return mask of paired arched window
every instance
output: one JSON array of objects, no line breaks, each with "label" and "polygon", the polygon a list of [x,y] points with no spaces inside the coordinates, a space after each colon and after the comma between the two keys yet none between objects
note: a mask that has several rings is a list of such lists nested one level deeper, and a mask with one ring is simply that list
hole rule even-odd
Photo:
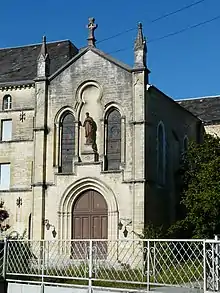
[{"label": "paired arched window", "polygon": [[165,184],[166,170],[166,147],[165,130],[164,125],[161,121],[158,125],[157,130],[157,180],[159,184]]},{"label": "paired arched window", "polygon": [[12,107],[12,97],[10,95],[6,95],[3,97],[2,110],[10,110]]},{"label": "paired arched window", "polygon": [[106,116],[106,146],[106,164],[105,169],[108,170],[118,170],[120,169],[121,159],[121,115],[119,111],[115,108],[111,108],[108,112]]},{"label": "paired arched window", "polygon": [[72,173],[73,163],[73,158],[75,154],[75,119],[72,113],[68,112],[65,112],[61,118],[60,125],[60,151],[59,149],[60,157],[60,165],[59,172],[64,173]]},{"label": "paired arched window", "polygon": [[[76,148],[75,143],[75,118],[71,111],[67,111],[62,114],[60,119],[58,133],[56,131],[55,136],[57,137],[57,141],[59,141],[58,148],[58,169],[59,173],[73,173],[73,162]],[[121,132],[122,134],[121,125],[121,115],[117,108],[111,108],[107,113],[105,119],[105,170],[119,170],[121,165]]]}]

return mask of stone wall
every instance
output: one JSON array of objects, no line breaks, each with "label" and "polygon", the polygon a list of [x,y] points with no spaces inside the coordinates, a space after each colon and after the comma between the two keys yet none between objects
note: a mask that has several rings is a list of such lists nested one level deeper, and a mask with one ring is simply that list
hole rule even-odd
[{"label": "stone wall", "polygon": [[[197,140],[197,135],[199,119],[198,119],[175,102],[170,98],[161,92],[153,86],[148,87],[147,100],[147,131],[147,155],[146,159],[148,168],[147,169],[147,180],[149,183],[149,190],[147,196],[147,208],[149,219],[160,224],[164,224],[175,219],[175,208],[178,201],[178,186],[175,185],[178,181],[176,170],[178,170],[180,157],[183,150],[184,137],[188,137],[189,140],[193,139]],[[165,180],[165,184],[162,185],[158,184],[157,177],[157,127],[160,122],[163,123],[165,131],[165,140],[166,156],[165,160],[166,164]]]},{"label": "stone wall", "polygon": [[215,136],[216,135],[220,137],[220,126],[218,122],[217,124],[207,125],[205,125],[205,129],[206,133],[208,133]]},{"label": "stone wall", "polygon": [[[0,141],[0,163],[10,163],[10,190],[0,190],[0,197],[5,203],[5,207],[8,211],[10,215],[10,223],[13,227],[18,226],[15,221],[22,221],[23,223],[19,225],[19,229],[22,230],[28,226],[28,219],[31,212],[32,202],[31,182],[32,178],[33,147],[33,128],[34,106],[35,89],[31,86],[27,87],[16,87],[8,89],[2,89],[0,93],[0,120],[12,119],[12,137],[11,141]],[[10,110],[2,110],[2,103],[4,95],[11,95],[12,99],[12,106]],[[18,197],[22,197],[22,207],[19,209],[16,204],[16,200]],[[23,112],[25,119],[21,122],[20,116]]]},{"label": "stone wall", "polygon": [[[81,191],[92,188],[100,192],[104,197],[108,205],[108,238],[124,237],[122,231],[118,231],[118,222],[120,218],[132,220],[132,224],[128,227],[129,237],[133,237],[132,230],[139,232],[143,229],[144,190],[143,173],[139,171],[144,169],[142,138],[137,135],[139,150],[134,145],[134,108],[134,98],[131,72],[113,63],[92,51],[88,51],[82,56],[50,80],[48,100],[48,123],[49,133],[47,137],[47,180],[48,186],[45,197],[46,203],[45,217],[57,228],[59,238],[71,238],[71,220],[72,206],[77,195],[77,187]],[[59,174],[57,158],[58,143],[55,129],[63,112],[68,109],[73,113],[77,122],[81,122],[81,126],[85,118],[85,112],[89,112],[97,124],[97,145],[99,156],[99,161],[95,163],[86,159],[82,153],[85,141],[83,127],[77,128],[76,145],[80,146],[77,154],[80,159],[75,158],[72,174]],[[103,170],[103,161],[105,145],[104,140],[104,122],[105,114],[112,105],[120,111],[122,119],[122,156],[121,169],[117,172]],[[136,111],[142,111],[144,103],[144,84],[141,88],[142,100],[142,106],[140,101]],[[39,237],[39,229],[35,224],[34,231],[35,238]],[[51,231],[46,231],[46,239],[52,238]],[[72,205],[65,205],[68,196]],[[133,183],[137,176],[140,183]],[[140,96],[140,88],[136,94]],[[40,215],[36,210],[36,218]],[[42,160],[41,156],[35,160]],[[133,168],[135,162],[137,168]]]}]

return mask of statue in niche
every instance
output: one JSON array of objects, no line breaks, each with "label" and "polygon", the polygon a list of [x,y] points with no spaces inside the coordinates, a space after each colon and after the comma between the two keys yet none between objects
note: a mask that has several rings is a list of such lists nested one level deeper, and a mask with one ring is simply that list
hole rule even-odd
[{"label": "statue in niche", "polygon": [[88,112],[86,112],[86,117],[84,121],[83,126],[85,128],[85,132],[86,144],[88,145],[92,145],[92,148],[94,152],[97,152],[96,137],[97,126],[95,122],[92,117],[90,117]]}]

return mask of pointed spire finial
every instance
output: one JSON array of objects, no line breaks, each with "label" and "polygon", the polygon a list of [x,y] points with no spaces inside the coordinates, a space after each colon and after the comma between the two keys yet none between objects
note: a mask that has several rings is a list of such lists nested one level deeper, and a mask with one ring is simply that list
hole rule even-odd
[{"label": "pointed spire finial", "polygon": [[138,30],[137,37],[135,41],[135,48],[134,48],[135,50],[144,49],[146,41],[146,40],[143,35],[142,27],[143,27],[141,22],[139,22],[138,25]]},{"label": "pointed spire finial", "polygon": [[138,24],[138,29],[142,30],[142,23],[140,21]]},{"label": "pointed spire finial", "polygon": [[94,34],[95,29],[99,26],[96,24],[95,23],[95,18],[91,17],[89,19],[89,25],[88,23],[87,28],[89,29],[88,40],[87,38],[88,42],[88,46],[96,47],[95,46],[95,44],[96,40]]},{"label": "pointed spire finial", "polygon": [[46,36],[43,36],[42,39],[42,44],[40,52],[39,57],[42,55],[44,57],[48,56],[47,55],[47,49],[46,40]]},{"label": "pointed spire finial", "polygon": [[147,50],[146,43],[146,39],[143,34],[142,25],[142,24],[140,21],[138,24],[138,29],[137,36],[135,41],[134,50],[134,67],[137,68],[141,68],[146,67],[146,56]]},{"label": "pointed spire finial", "polygon": [[46,36],[43,36],[42,39],[42,44],[40,50],[40,52],[38,56],[37,63],[37,77],[47,77],[49,75],[49,71],[50,61],[48,51],[47,52]]}]

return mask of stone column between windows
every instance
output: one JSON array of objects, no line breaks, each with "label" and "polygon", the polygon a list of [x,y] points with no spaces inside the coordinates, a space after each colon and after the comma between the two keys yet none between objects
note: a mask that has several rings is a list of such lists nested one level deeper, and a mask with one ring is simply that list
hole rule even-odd
[{"label": "stone column between windows", "polygon": [[79,154],[80,139],[79,135],[80,129],[79,121],[75,121],[74,123],[75,131],[75,138],[74,136],[75,142],[75,148],[74,157],[73,164],[78,161],[79,161],[80,153]]},{"label": "stone column between windows", "polygon": [[104,133],[103,141],[103,170],[106,170],[106,166],[107,150],[107,122],[104,118],[103,123],[103,135]]},{"label": "stone column between windows", "polygon": [[125,163],[125,158],[126,142],[126,129],[125,116],[122,116],[121,119],[121,164],[122,168],[124,167]]},{"label": "stone column between windows", "polygon": [[60,147],[59,136],[60,127],[59,129],[59,123],[56,123],[55,126],[55,145],[54,143],[55,147],[55,160],[54,165],[58,170],[59,162],[59,151]]},{"label": "stone column between windows", "polygon": [[59,122],[58,129],[58,159],[57,163],[58,162],[57,166],[58,168],[58,172],[60,168],[62,163],[61,148],[62,131],[62,129],[61,122],[60,124]]},{"label": "stone column between windows", "polygon": [[104,168],[105,163],[105,159],[106,151],[105,152],[106,144],[106,135],[105,131],[106,133],[105,121],[104,119],[100,119],[101,130],[100,132],[101,136],[100,143],[100,149],[98,150],[99,154],[99,161],[103,162],[103,169],[106,169]]}]

